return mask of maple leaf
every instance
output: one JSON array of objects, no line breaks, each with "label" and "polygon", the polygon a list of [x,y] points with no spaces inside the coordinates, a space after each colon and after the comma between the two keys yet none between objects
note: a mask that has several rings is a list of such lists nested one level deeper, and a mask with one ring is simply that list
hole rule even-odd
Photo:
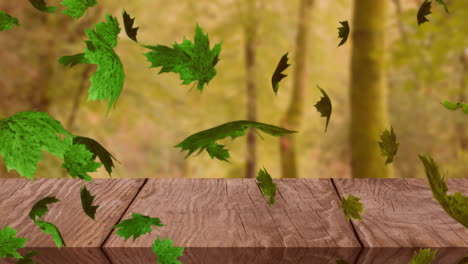
[{"label": "maple leaf", "polygon": [[288,63],[288,53],[287,51],[281,58],[272,76],[271,82],[273,89],[274,93],[275,92],[276,96],[279,88],[279,83],[283,78],[287,76],[288,75],[283,74],[282,72],[291,65],[289,64]]},{"label": "maple leaf", "polygon": [[80,53],[78,54],[77,54],[69,56],[63,56],[58,59],[58,62],[63,65],[66,66],[72,67],[78,64],[89,63],[89,61],[85,58],[85,54],[84,53]]},{"label": "maple leaf", "polygon": [[347,40],[349,35],[350,29],[348,21],[341,21],[339,22],[342,26],[338,28],[338,37],[341,38],[341,42],[339,43],[338,47],[346,43]]},{"label": "maple leaf", "polygon": [[8,30],[13,28],[13,25],[17,25],[18,26],[20,25],[18,19],[14,17],[13,17],[6,13],[0,10],[0,31]]},{"label": "maple leaf", "polygon": [[415,252],[412,258],[409,263],[410,264],[431,264],[435,258],[436,252],[437,254],[437,249],[432,252],[430,248],[426,248],[428,249],[421,249],[417,252]]},{"label": "maple leaf", "polygon": [[80,196],[83,210],[91,219],[95,220],[95,215],[96,211],[99,206],[97,205],[92,205],[92,204],[94,200],[95,196],[92,196],[86,186],[80,188]]},{"label": "maple leaf", "polygon": [[268,204],[271,206],[275,203],[275,198],[277,186],[276,185],[273,181],[271,176],[264,167],[263,170],[261,168],[258,172],[258,176],[255,178],[258,180],[257,184],[261,189],[265,197],[266,196],[270,196]]},{"label": "maple leaf", "polygon": [[30,251],[28,252],[22,256],[22,258],[17,261],[16,264],[34,264],[34,260],[33,262],[32,257],[37,255],[41,253],[40,251]]},{"label": "maple leaf", "polygon": [[199,148],[199,153],[206,149],[211,158],[215,158],[226,161],[230,156],[228,150],[224,149],[224,146],[214,143],[218,140],[228,137],[234,138],[245,135],[245,131],[249,128],[255,128],[273,136],[283,136],[290,133],[295,133],[298,131],[292,131],[279,127],[252,121],[241,120],[228,123],[199,132],[188,137],[174,147],[180,147],[182,151],[188,150],[188,154],[184,158],[188,157]]},{"label": "maple leaf", "polygon": [[326,124],[325,131],[326,133],[327,129],[332,112],[332,104],[330,99],[327,94],[323,89],[318,86],[317,87],[321,92],[323,96],[314,106],[315,106],[317,110],[321,115],[321,117],[326,117]]},{"label": "maple leaf", "polygon": [[445,177],[442,177],[440,174],[437,163],[429,156],[418,155],[423,164],[425,168],[425,173],[428,178],[429,182],[433,195],[434,199],[437,200],[444,210],[453,218],[459,222],[467,228],[468,228],[468,197],[463,195],[459,192],[455,192],[455,193],[451,195],[447,195],[448,188],[445,181]]},{"label": "maple leaf", "polygon": [[55,203],[61,201],[56,198],[51,196],[49,196],[40,200],[34,204],[29,213],[29,217],[34,221],[36,220],[36,217],[41,218],[49,211],[47,205],[53,203]]},{"label": "maple leaf", "polygon": [[133,240],[146,233],[151,233],[151,226],[156,226],[160,227],[165,226],[161,222],[159,218],[154,218],[136,213],[132,213],[132,218],[121,221],[121,222],[112,228],[120,228],[116,233],[116,234],[125,238],[124,240],[126,240],[133,235]]},{"label": "maple leaf", "polygon": [[174,43],[173,48],[162,45],[152,46],[143,46],[153,51],[144,54],[147,59],[151,64],[150,68],[163,66],[158,74],[166,72],[178,73],[183,84],[189,84],[195,81],[197,85],[197,89],[202,92],[205,84],[207,84],[215,77],[216,73],[215,66],[219,60],[218,57],[221,51],[221,43],[216,44],[211,51],[210,48],[208,35],[203,34],[202,30],[197,23],[196,27],[194,41],[193,43],[185,38],[181,44]]},{"label": "maple leaf", "polygon": [[73,144],[83,144],[93,155],[91,159],[94,160],[97,156],[101,162],[104,166],[109,175],[111,175],[112,171],[112,167],[115,167],[113,162],[112,159],[113,159],[118,162],[120,162],[111,154],[100,144],[95,140],[90,138],[79,136],[75,136],[73,139]]},{"label": "maple leaf", "polygon": [[451,110],[456,110],[461,108],[462,112],[466,114],[468,114],[468,104],[464,103],[465,102],[459,102],[453,103],[449,101],[445,100],[441,103],[446,109]]},{"label": "maple leaf", "polygon": [[135,18],[131,18],[129,14],[124,10],[123,11],[123,15],[122,13],[124,23],[124,27],[127,35],[129,38],[136,42],[138,42],[136,37],[139,27],[133,28],[133,26]]},{"label": "maple leaf", "polygon": [[62,12],[68,15],[73,18],[80,18],[85,13],[88,8],[93,7],[97,4],[97,0],[64,0],[60,3],[63,7],[64,6],[68,8]]},{"label": "maple leaf", "polygon": [[59,248],[66,245],[59,231],[55,225],[49,222],[39,220],[35,220],[34,222],[45,234],[49,234],[52,235],[53,240],[58,248]]},{"label": "maple leaf", "polygon": [[443,0],[436,0],[437,3],[443,6],[446,12],[449,13],[448,7],[446,5]]},{"label": "maple leaf", "polygon": [[157,263],[160,264],[181,264],[181,262],[177,260],[177,258],[182,256],[184,249],[184,247],[173,247],[173,241],[169,239],[165,238],[162,240],[158,237],[153,244],[151,248],[157,257]]},{"label": "maple leaf", "polygon": [[0,258],[5,258],[10,257],[19,259],[23,257],[15,250],[21,249],[19,248],[24,248],[24,246],[28,240],[27,238],[22,238],[16,237],[17,232],[15,229],[8,227],[10,226],[6,226],[2,229],[0,229]]},{"label": "maple leaf", "polygon": [[359,200],[361,199],[350,194],[346,200],[344,197],[340,199],[342,203],[341,206],[344,211],[346,219],[348,220],[352,217],[358,220],[362,220],[360,213],[363,212],[363,205]]},{"label": "maple leaf", "polygon": [[26,111],[18,113],[0,121],[0,155],[2,155],[8,171],[15,169],[21,176],[30,178],[33,181],[33,176],[37,169],[37,163],[42,160],[42,154],[41,150],[47,151],[62,158],[68,147],[56,133],[64,135],[73,136],[65,130],[59,122],[53,119],[45,112]]},{"label": "maple leaf", "polygon": [[[81,144],[70,144],[67,150],[64,155],[64,163],[62,164],[62,168],[65,168],[72,178],[77,178],[91,182],[92,178],[86,172],[94,172],[103,164],[93,161],[93,153],[88,150],[85,145]],[[65,140],[71,140],[69,137]]]},{"label": "maple leaf", "polygon": [[40,11],[50,13],[54,13],[57,9],[57,7],[50,6],[50,7],[47,6],[44,0],[29,0],[29,1],[34,7]]},{"label": "maple leaf", "polygon": [[418,25],[430,21],[424,16],[431,14],[432,12],[430,11],[431,7],[431,1],[425,0],[420,7],[418,12],[417,15],[417,19]]},{"label": "maple leaf", "polygon": [[384,130],[384,131],[380,137],[381,141],[382,142],[378,142],[379,145],[381,150],[381,154],[387,158],[385,163],[386,165],[392,163],[395,156],[398,150],[400,143],[396,143],[396,136],[392,127],[390,131],[386,130]]}]

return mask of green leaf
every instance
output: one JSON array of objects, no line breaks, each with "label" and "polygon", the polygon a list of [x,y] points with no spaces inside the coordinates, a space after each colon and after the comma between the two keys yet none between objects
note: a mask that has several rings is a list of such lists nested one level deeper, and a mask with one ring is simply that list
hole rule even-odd
[{"label": "green leaf", "polygon": [[78,54],[77,54],[69,56],[63,56],[58,59],[58,62],[64,66],[67,66],[72,67],[78,64],[89,63],[89,61],[85,58],[85,54],[84,53],[80,53]]},{"label": "green leaf", "polygon": [[314,106],[315,106],[317,110],[321,115],[321,117],[326,117],[326,124],[325,131],[326,133],[327,129],[332,112],[332,104],[327,94],[323,89],[318,86],[317,85],[318,88],[321,92],[323,96]]},{"label": "green leaf", "polygon": [[158,74],[168,72],[179,73],[182,84],[189,84],[196,80],[197,88],[198,90],[203,91],[204,85],[209,83],[214,78],[216,74],[215,66],[219,60],[218,57],[221,51],[221,43],[216,44],[211,51],[210,48],[208,35],[203,34],[202,30],[197,23],[196,27],[194,41],[193,43],[185,38],[181,44],[174,43],[173,48],[162,45],[152,46],[143,46],[153,51],[144,54],[148,61],[152,63],[150,68],[163,66]]},{"label": "green leaf", "polygon": [[36,217],[41,218],[48,212],[48,209],[47,205],[53,203],[55,203],[61,201],[56,198],[51,196],[49,196],[40,200],[34,204],[29,213],[29,217],[34,221],[36,220]]},{"label": "green leaf", "polygon": [[417,19],[418,25],[430,21],[424,16],[431,14],[432,12],[430,11],[431,7],[431,1],[425,0],[420,7],[418,12],[417,15]]},{"label": "green leaf", "polygon": [[18,260],[16,263],[17,264],[32,264],[36,263],[32,260],[32,257],[37,255],[41,253],[40,251],[29,251],[23,256],[22,256],[23,258]]},{"label": "green leaf", "polygon": [[98,99],[105,100],[109,98],[107,113],[108,113],[112,105],[116,104],[123,87],[125,76],[123,66],[118,56],[113,49],[117,44],[117,37],[121,30],[117,19],[106,13],[106,22],[101,22],[96,24],[94,29],[86,29],[85,32],[89,39],[85,41],[86,45],[85,52],[85,58],[89,64],[98,64],[97,72],[90,78],[91,85],[88,91],[88,100],[96,100]]},{"label": "green leaf", "polygon": [[352,217],[358,220],[362,220],[361,216],[360,215],[363,211],[363,205],[360,201],[359,203],[360,198],[358,198],[350,194],[347,199],[343,198],[345,197],[341,198],[342,205],[341,206],[344,211],[346,219],[348,220]]},{"label": "green leaf", "polygon": [[16,237],[17,231],[14,229],[7,226],[6,226],[2,229],[0,229],[0,258],[5,258],[9,257],[16,258],[22,258],[22,257],[16,250],[21,249],[19,248],[24,248],[24,246],[28,240],[27,238],[20,238]]},{"label": "green leaf", "polygon": [[282,72],[291,65],[289,64],[288,63],[288,52],[287,51],[281,58],[273,74],[271,81],[272,86],[276,96],[279,88],[279,83],[283,78],[287,76],[288,75],[283,74]]},{"label": "green leaf", "polygon": [[0,10],[0,31],[2,31],[12,29],[13,25],[17,25],[18,26],[20,25],[19,22],[17,18],[13,17],[6,13]]},{"label": "green leaf", "polygon": [[445,100],[441,103],[446,109],[451,110],[456,110],[461,108],[462,112],[466,114],[468,114],[468,104],[467,104],[463,102],[452,103],[452,102]]},{"label": "green leaf", "polygon": [[121,222],[112,228],[122,228],[117,230],[116,234],[125,238],[124,240],[126,240],[133,235],[133,240],[146,233],[151,233],[151,226],[156,226],[160,227],[165,226],[161,222],[159,218],[154,218],[136,213],[132,213],[132,218],[121,221]]},{"label": "green leaf", "polygon": [[99,206],[97,205],[92,205],[92,204],[94,200],[95,196],[92,196],[86,186],[80,188],[80,196],[83,210],[91,219],[95,220],[95,215],[96,211]]},{"label": "green leaf", "polygon": [[262,171],[261,168],[258,172],[258,176],[255,178],[258,180],[257,184],[261,189],[265,197],[266,196],[270,196],[268,204],[271,206],[275,203],[275,198],[277,186],[276,185],[273,181],[271,176],[264,167]]},{"label": "green leaf", "polygon": [[157,257],[157,263],[160,264],[182,264],[181,262],[177,260],[177,258],[182,256],[184,249],[184,247],[173,247],[173,241],[169,239],[165,238],[162,240],[158,237],[153,244],[151,248]]},{"label": "green leaf", "polygon": [[437,200],[444,210],[453,218],[459,222],[467,228],[468,228],[468,197],[463,195],[459,192],[455,192],[455,193],[451,195],[447,195],[448,188],[445,181],[445,177],[442,177],[440,174],[437,163],[429,156],[418,155],[423,164],[425,168],[425,173],[428,178],[429,182],[433,195],[434,199]]},{"label": "green leaf", "polygon": [[135,18],[131,18],[129,14],[124,10],[123,11],[123,16],[124,26],[127,36],[131,39],[136,42],[138,42],[136,37],[139,27],[135,28],[133,28],[133,26]]},{"label": "green leaf", "polygon": [[80,18],[85,13],[88,8],[93,7],[97,4],[97,0],[64,0],[60,3],[63,7],[64,6],[68,8],[62,12],[71,17],[76,18]]},{"label": "green leaf", "polygon": [[50,13],[54,13],[56,11],[57,7],[50,6],[50,7],[47,6],[44,0],[29,0],[30,2],[34,7],[40,11]]},{"label": "green leaf", "polygon": [[437,3],[443,6],[446,12],[449,13],[448,8],[443,0],[436,0]]},{"label": "green leaf", "polygon": [[341,21],[339,22],[342,26],[338,28],[338,37],[341,38],[341,42],[339,43],[338,47],[346,43],[347,40],[350,32],[350,29],[348,21]]},{"label": "green leaf", "polygon": [[26,111],[18,113],[0,121],[0,155],[2,155],[8,171],[15,168],[21,176],[26,177],[32,180],[37,169],[37,163],[42,160],[42,154],[41,150],[47,151],[62,158],[68,147],[60,137],[56,133],[64,135],[73,136],[65,130],[59,122],[53,119],[45,112]]},{"label": "green leaf", "polygon": [[45,234],[49,234],[52,235],[53,240],[58,248],[59,248],[66,245],[59,231],[55,225],[49,222],[38,220],[34,221],[34,222]]},{"label": "green leaf", "polygon": [[296,131],[292,131],[279,127],[252,121],[241,120],[227,123],[216,127],[199,132],[188,137],[174,147],[180,147],[183,151],[188,150],[188,153],[185,158],[189,157],[194,152],[199,149],[199,153],[206,149],[211,158],[215,158],[226,161],[230,157],[228,151],[223,148],[225,146],[216,144],[215,142],[224,138],[229,137],[233,139],[240,136],[243,136],[248,128],[253,128],[258,129],[270,135],[280,137],[292,133],[296,133]]},{"label": "green leaf", "polygon": [[430,248],[426,249],[420,249],[419,251],[414,253],[413,257],[410,261],[409,264],[431,264],[435,258],[437,251],[437,249],[432,252]]},{"label": "green leaf", "polygon": [[113,162],[112,159],[113,159],[118,162],[120,162],[112,155],[100,144],[95,140],[90,138],[78,136],[73,137],[73,144],[81,144],[85,146],[87,150],[88,150],[93,154],[92,159],[93,161],[96,157],[99,157],[99,159],[104,166],[109,175],[111,175],[112,171],[112,167],[115,167]]},{"label": "green leaf", "polygon": [[385,164],[389,164],[393,162],[394,157],[397,153],[400,143],[396,143],[396,136],[392,127],[390,131],[386,130],[384,130],[384,131],[380,137],[381,141],[382,142],[378,142],[379,146],[380,147],[382,156],[388,157],[387,158]]},{"label": "green leaf", "polygon": [[92,178],[86,173],[90,172],[94,172],[103,164],[93,161],[93,153],[88,150],[85,145],[81,144],[71,144],[67,150],[64,155],[64,162],[61,167],[67,169],[68,174],[70,174],[73,178],[77,178],[91,182]]}]

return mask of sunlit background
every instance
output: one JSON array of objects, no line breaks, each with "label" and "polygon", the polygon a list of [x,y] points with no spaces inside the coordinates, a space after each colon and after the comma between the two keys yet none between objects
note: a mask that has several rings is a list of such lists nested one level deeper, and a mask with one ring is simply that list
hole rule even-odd
[{"label": "sunlit background", "polygon": [[[187,177],[198,178],[245,177],[246,137],[222,140],[232,157],[230,163],[211,159],[206,152],[187,158],[174,146],[193,133],[231,121],[247,119],[247,99],[245,37],[252,15],[245,0],[103,1],[76,21],[61,13],[50,14],[38,12],[25,0],[0,2],[0,9],[18,18],[21,26],[0,33],[0,118],[5,118],[18,112],[33,109],[46,111],[72,133],[96,139],[122,163],[116,164],[112,177],[129,178]],[[449,14],[434,2],[430,22],[417,26],[416,14],[422,0],[394,0],[389,2],[385,69],[387,78],[390,125],[394,128],[400,148],[392,166],[395,177],[423,177],[425,172],[417,154],[429,154],[437,160],[443,173],[447,172],[449,177],[468,177],[468,116],[459,111],[448,111],[439,103],[444,100],[459,101],[468,95],[468,35],[468,0],[445,0],[450,10]],[[326,178],[351,177],[348,128],[350,119],[349,93],[351,37],[344,46],[337,47],[339,21],[349,20],[352,31],[352,1],[315,0],[307,26],[309,30],[305,110],[297,139],[298,177]],[[299,7],[299,0],[256,0],[257,17],[255,82],[257,91],[257,121],[278,126],[290,102],[294,76]],[[222,41],[221,61],[216,65],[217,75],[201,93],[190,85],[182,85],[178,73],[157,74],[161,68],[149,68],[150,64],[143,55],[149,50],[130,40],[124,33],[121,13],[124,8],[135,19],[135,25],[139,27],[138,38],[141,45],[171,45],[186,38],[193,41],[196,23],[209,35],[210,46]],[[69,69],[56,62],[59,57],[84,52],[84,30],[105,19],[105,13],[117,16],[122,27],[116,51],[123,63],[126,77],[124,87],[116,106],[106,118],[107,101],[87,101],[88,80],[97,66],[79,65]],[[258,139],[257,168],[265,167],[273,177],[281,177],[279,139],[262,133],[263,139]],[[59,158],[45,152],[36,177],[66,177]],[[317,85],[326,90],[334,105],[328,130],[325,134],[325,118],[321,118],[314,105],[320,98]],[[281,56],[288,51],[291,65],[285,72],[288,76],[281,81],[277,97],[272,90],[270,80]],[[2,177],[19,177],[16,171],[7,172],[1,161]],[[109,177],[102,166],[92,177],[101,178]],[[58,5],[59,1],[46,1],[50,5]]]}]

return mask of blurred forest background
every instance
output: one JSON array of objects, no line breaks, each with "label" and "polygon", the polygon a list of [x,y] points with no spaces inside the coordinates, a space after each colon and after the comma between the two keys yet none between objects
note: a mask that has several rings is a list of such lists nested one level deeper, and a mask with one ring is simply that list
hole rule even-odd
[{"label": "blurred forest background", "polygon": [[[77,21],[61,13],[50,14],[39,12],[25,0],[0,2],[0,9],[19,19],[21,26],[0,33],[0,119],[19,112],[33,109],[47,112],[73,134],[96,139],[122,163],[116,165],[112,177],[130,178],[181,177],[201,178],[252,177],[259,168],[265,167],[273,177],[334,178],[353,177],[424,177],[424,170],[417,154],[430,154],[439,164],[442,173],[452,177],[468,177],[468,117],[460,111],[448,111],[439,103],[445,99],[456,102],[466,101],[468,93],[468,0],[444,0],[450,10],[448,14],[434,0],[428,22],[418,26],[415,16],[423,0],[364,1],[288,0],[214,0],[143,1],[102,0]],[[143,54],[150,51],[129,40],[125,33],[121,16],[123,8],[135,19],[135,25],[140,27],[138,37],[140,44],[169,46],[186,38],[193,41],[196,22],[209,36],[211,46],[222,41],[221,61],[216,65],[217,75],[201,93],[189,85],[182,85],[178,75],[173,73],[157,74],[161,68],[152,69]],[[84,52],[84,30],[105,19],[105,12],[118,18],[122,29],[116,51],[123,63],[126,76],[124,87],[116,107],[106,116],[107,101],[87,101],[88,80],[97,67],[84,64],[67,69],[57,62],[58,57]],[[231,163],[210,159],[206,152],[184,159],[185,154],[173,146],[192,134],[227,122],[249,119],[301,131],[293,138],[277,138],[262,134],[264,140],[252,135],[220,141],[231,151]],[[400,147],[393,163],[385,168],[385,159],[378,148],[379,135],[390,126],[394,128]],[[45,152],[36,177],[64,177],[60,159]],[[325,134],[325,118],[321,118],[314,106],[321,96],[317,84],[327,92],[333,104],[333,111],[328,129]],[[271,77],[282,55],[288,51],[291,65],[285,72],[288,76],[281,81],[277,97],[271,89]],[[338,28],[343,20],[349,20],[351,32],[347,43],[339,47]],[[367,134],[357,131],[366,119],[379,125]],[[19,177],[16,171],[7,172],[0,158],[1,177]],[[363,92],[359,87],[364,81],[379,92]],[[109,177],[102,166],[93,176],[97,178]],[[352,62],[353,57],[376,61],[370,65],[357,60]],[[361,113],[352,124],[351,109]],[[368,158],[358,151],[371,153],[375,158]],[[47,1],[48,5],[58,6],[58,1]],[[366,32],[371,41],[358,33]],[[368,144],[369,151],[357,144]],[[358,16],[353,19],[353,5]],[[378,169],[365,171],[375,165]]]}]

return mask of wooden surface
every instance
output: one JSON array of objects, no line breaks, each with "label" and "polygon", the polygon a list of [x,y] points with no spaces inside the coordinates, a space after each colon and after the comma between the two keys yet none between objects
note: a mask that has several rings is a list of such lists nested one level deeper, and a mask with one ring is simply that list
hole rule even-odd
[{"label": "wooden surface", "polygon": [[[0,227],[7,225],[18,230],[18,237],[28,237],[27,249],[38,249],[44,253],[35,257],[36,263],[104,263],[156,263],[155,256],[150,247],[158,235],[173,240],[175,246],[185,247],[184,255],[179,259],[183,264],[240,263],[334,263],[339,258],[351,263],[407,263],[417,249],[430,247],[438,250],[435,264],[455,264],[468,254],[468,230],[449,216],[433,198],[426,179],[274,179],[278,187],[275,204],[270,207],[253,179],[97,179],[92,183],[86,183],[87,187],[96,198],[95,204],[99,205],[95,222],[83,213],[79,196],[80,181],[69,179],[38,179],[32,182],[26,179],[0,179],[0,212],[5,212],[0,217]],[[69,248],[56,249],[50,235],[43,234],[27,215],[33,204],[46,196],[54,196],[62,201],[48,206],[50,210],[44,219],[56,224]],[[153,229],[151,233],[140,236],[137,240],[123,238],[115,235],[112,226],[130,217],[133,212],[160,218],[166,226]],[[347,221],[340,206],[340,198],[349,194],[359,197],[364,206],[363,221]],[[449,179],[449,193],[456,191],[468,196],[468,179]],[[0,259],[0,263],[15,263],[15,261]]]}]

